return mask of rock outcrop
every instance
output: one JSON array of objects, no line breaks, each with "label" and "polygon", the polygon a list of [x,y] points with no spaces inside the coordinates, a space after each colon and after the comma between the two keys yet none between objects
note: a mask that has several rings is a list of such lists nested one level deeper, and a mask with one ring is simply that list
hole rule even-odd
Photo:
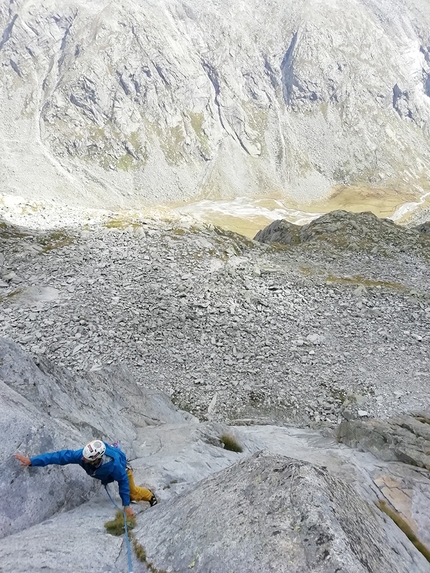
[{"label": "rock outcrop", "polygon": [[370,452],[379,459],[388,462],[387,466],[378,468],[373,474],[373,480],[380,490],[383,496],[411,528],[415,532],[419,531],[420,538],[429,545],[430,541],[429,527],[430,521],[426,515],[425,505],[430,493],[430,449],[429,412],[422,412],[412,416],[401,416],[386,420],[346,421],[339,425],[337,436],[339,441],[351,447]]},{"label": "rock outcrop", "polygon": [[[364,573],[430,571],[429,401],[429,263],[429,236],[370,216],[334,212],[307,226],[305,239],[294,245],[265,245],[216,228],[196,228],[151,220],[110,218],[93,226],[39,232],[6,224],[0,226],[0,334],[0,374],[0,459],[0,569],[2,573],[85,572],[125,573],[127,560],[125,543],[107,534],[103,526],[116,512],[103,489],[77,467],[22,468],[12,455],[17,452],[33,455],[48,450],[79,447],[93,436],[120,442],[132,462],[136,482],[152,488],[161,501],[155,508],[136,504],[137,522],[134,534],[145,563],[133,556],[133,571],[212,572],[286,571]],[[172,400],[195,415],[179,410]]]},{"label": "rock outcrop", "polygon": [[302,226],[293,224],[285,220],[277,220],[258,232],[254,239],[263,243],[277,243],[292,246],[313,241],[320,241],[327,244],[338,246],[343,249],[364,253],[380,252],[387,256],[395,252],[408,252],[415,250],[426,253],[426,257],[430,251],[430,242],[425,235],[427,226],[423,224],[411,229],[397,225],[389,219],[382,219],[369,212],[355,213],[340,210],[327,213]]},{"label": "rock outcrop", "polygon": [[421,233],[430,234],[430,221],[428,221],[416,226],[415,229]]},{"label": "rock outcrop", "polygon": [[[395,532],[369,502],[358,495],[356,490],[338,479],[326,468],[280,456],[260,454],[246,459],[197,485],[192,492],[175,500],[168,506],[158,508],[154,517],[148,513],[142,516],[137,537],[147,549],[147,559],[159,569],[184,572],[190,569],[197,572],[223,573],[230,570],[239,573],[277,571],[281,572],[318,571],[329,573],[336,571],[347,573],[429,571],[429,563],[421,556],[411,554],[399,531]],[[386,541],[387,532],[396,548],[395,552]],[[212,513],[209,508],[216,508],[216,513]]]},{"label": "rock outcrop", "polygon": [[293,245],[301,243],[300,231],[301,227],[286,220],[282,219],[280,220],[276,220],[272,223],[258,232],[254,238],[254,240],[267,244],[276,243],[287,245]]},{"label": "rock outcrop", "polygon": [[339,425],[338,436],[340,441],[352,447],[358,448],[369,451],[377,457],[386,461],[400,461],[421,468],[425,468],[430,471],[430,412],[425,412],[412,416],[402,416],[385,420],[362,420],[346,421]]}]

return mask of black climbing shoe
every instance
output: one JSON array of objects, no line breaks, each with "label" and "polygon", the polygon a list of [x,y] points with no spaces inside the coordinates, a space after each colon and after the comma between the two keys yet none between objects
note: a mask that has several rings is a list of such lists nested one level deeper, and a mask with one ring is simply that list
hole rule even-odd
[{"label": "black climbing shoe", "polygon": [[149,501],[151,507],[157,504],[158,503],[158,499],[156,498],[155,494],[152,494],[152,496],[150,500]]}]

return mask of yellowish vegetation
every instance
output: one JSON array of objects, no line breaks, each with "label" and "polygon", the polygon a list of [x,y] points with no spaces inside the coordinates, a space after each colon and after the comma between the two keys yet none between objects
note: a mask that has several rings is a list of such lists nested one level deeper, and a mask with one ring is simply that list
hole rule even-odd
[{"label": "yellowish vegetation", "polygon": [[243,451],[242,447],[236,439],[235,437],[230,434],[223,434],[220,438],[221,441],[224,445],[224,449],[235,452],[239,453]]},{"label": "yellowish vegetation", "polygon": [[203,113],[197,113],[188,111],[188,113],[191,123],[191,125],[198,139],[200,144],[201,152],[207,156],[211,155],[210,154],[209,140],[203,129],[204,117]]},{"label": "yellowish vegetation", "polygon": [[107,228],[114,229],[125,229],[131,227],[134,229],[141,227],[141,223],[130,215],[123,215],[119,214],[111,218],[103,225]]},{"label": "yellowish vegetation", "polygon": [[333,275],[328,275],[327,282],[341,284],[348,284],[369,287],[378,287],[390,289],[395,290],[406,291],[407,289],[403,284],[387,281],[380,281],[376,280],[368,279],[359,275],[351,277],[337,277]]},{"label": "yellowish vegetation", "polygon": [[430,424],[430,419],[422,416],[416,416],[416,419],[422,423],[429,424]]},{"label": "yellowish vegetation", "polygon": [[185,139],[185,133],[182,125],[177,125],[173,127],[167,127],[161,128],[158,124],[149,122],[150,121],[144,119],[148,132],[152,132],[154,134],[155,138],[162,150],[166,161],[169,165],[176,165],[181,162],[182,156],[181,149]]},{"label": "yellowish vegetation", "polygon": [[17,296],[23,292],[22,289],[18,289],[2,297],[0,297],[0,303],[5,302],[5,301],[13,298],[16,296]]},{"label": "yellowish vegetation", "polygon": [[305,207],[307,211],[316,213],[327,212],[337,210],[344,210],[357,213],[362,212],[371,212],[379,217],[390,217],[396,210],[396,209],[407,201],[412,201],[417,200],[417,195],[409,191],[397,192],[392,189],[378,188],[372,188],[367,185],[360,186],[356,185],[339,185],[334,187],[330,195],[324,199],[311,202]]},{"label": "yellowish vegetation", "polygon": [[[128,533],[133,545],[136,557],[146,565],[148,571],[152,573],[166,573],[166,571],[156,568],[152,563],[147,561],[146,551],[143,546],[139,543],[131,530],[136,526],[136,517],[127,516],[126,520]],[[104,524],[106,531],[112,535],[119,536],[125,534],[124,519],[124,513],[120,510],[118,510],[115,515],[115,519]]]},{"label": "yellowish vegetation", "polygon": [[404,518],[393,509],[383,500],[379,500],[376,503],[377,507],[393,520],[396,524],[403,532],[413,544],[423,555],[430,563],[430,549],[423,544],[419,539],[416,534],[409,525]]},{"label": "yellowish vegetation", "polygon": [[[122,511],[118,510],[115,515],[115,519],[104,524],[106,531],[112,535],[119,536],[125,533],[124,520],[124,515]],[[133,529],[136,525],[136,518],[129,516],[127,516],[127,526],[128,530]]]},{"label": "yellowish vegetation", "polygon": [[43,251],[45,252],[66,246],[71,245],[74,241],[73,237],[69,236],[63,231],[55,231],[43,237],[39,238],[38,242],[43,245]]}]

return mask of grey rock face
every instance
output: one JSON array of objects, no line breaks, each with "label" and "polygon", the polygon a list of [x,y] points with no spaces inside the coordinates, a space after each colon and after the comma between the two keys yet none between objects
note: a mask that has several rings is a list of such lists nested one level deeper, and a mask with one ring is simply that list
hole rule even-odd
[{"label": "grey rock face", "polygon": [[5,461],[0,472],[0,537],[13,533],[49,517],[60,510],[64,511],[81,504],[95,491],[96,485],[79,467],[34,468],[22,469],[13,457],[13,453],[22,453],[31,456],[44,452],[62,449],[79,449],[95,436],[108,441],[118,441],[130,457],[134,457],[134,445],[137,439],[136,428],[165,421],[182,422],[192,417],[180,413],[162,393],[146,390],[138,386],[126,369],[121,368],[104,373],[90,374],[88,378],[78,378],[66,370],[56,367],[48,361],[41,361],[38,366],[13,342],[0,339],[0,390],[2,400],[0,422],[1,435],[6,436],[1,442],[1,459]]},{"label": "grey rock face", "polygon": [[121,0],[108,7],[104,1],[66,0],[31,5],[22,0],[0,7],[1,47],[0,123],[1,127],[3,192],[101,206],[137,206],[151,202],[192,198],[202,193],[225,197],[276,192],[304,201],[327,195],[335,184],[363,184],[405,191],[420,182],[414,193],[423,194],[428,176],[429,150],[429,59],[428,46],[429,10],[420,0],[374,2],[365,0],[309,6],[292,0],[217,2],[181,0],[152,3]]},{"label": "grey rock face", "polygon": [[377,467],[372,473],[372,479],[379,489],[382,496],[401,516],[409,526],[428,547],[430,543],[429,522],[425,508],[430,497],[430,449],[429,412],[422,412],[413,416],[401,416],[384,420],[349,421],[341,423],[338,429],[338,441],[361,451],[370,452],[379,459],[388,462],[385,466]]},{"label": "grey rock face", "polygon": [[413,228],[422,233],[429,234],[430,234],[430,221],[427,221]]},{"label": "grey rock face", "polygon": [[[307,226],[307,240],[286,248],[269,246],[212,228],[198,230],[145,220],[126,222],[126,228],[115,228],[117,221],[87,229],[42,234],[9,226],[0,232],[2,253],[0,331],[11,339],[0,341],[1,430],[0,521],[0,565],[6,573],[102,571],[119,573],[127,569],[124,544],[106,534],[102,525],[115,513],[104,491],[96,492],[94,482],[78,467],[21,468],[12,455],[18,450],[31,455],[48,450],[79,446],[95,435],[119,441],[132,459],[136,482],[154,489],[161,501],[155,508],[137,505],[138,537],[154,567],[175,573],[188,571],[269,570],[273,559],[277,571],[345,571],[429,571],[429,564],[390,518],[381,513],[374,503],[382,499],[404,519],[421,541],[429,546],[430,483],[426,466],[428,436],[425,411],[420,419],[370,420],[418,410],[428,403],[429,277],[428,236],[364,214],[354,216],[336,211]],[[351,442],[364,451],[374,441],[376,453],[358,452],[336,442],[333,430],[340,419],[350,420]],[[226,450],[220,437],[230,432],[243,447],[242,454]],[[164,392],[199,416],[201,421],[174,408]],[[102,557],[89,565],[86,554],[96,544]],[[390,459],[378,454],[384,441],[389,444]],[[147,566],[134,560],[135,573],[144,573]],[[307,428],[323,424],[326,437]],[[289,427],[267,426],[276,421]]]},{"label": "grey rock face", "polygon": [[350,446],[372,452],[377,457],[386,461],[399,461],[419,467],[425,468],[430,471],[430,412],[415,416],[405,416],[384,420],[353,421],[340,423],[338,437],[342,442]]},{"label": "grey rock face", "polygon": [[287,245],[298,244],[300,241],[300,227],[285,220],[277,220],[258,232],[254,238],[254,240],[264,243],[279,243]]},{"label": "grey rock face", "polygon": [[[176,499],[167,507],[160,506],[151,514],[142,515],[137,536],[146,549],[148,561],[160,569],[182,572],[192,569],[197,572],[222,573],[233,570],[238,573],[247,573],[251,571],[308,572],[319,571],[329,573],[336,571],[347,573],[429,571],[428,563],[423,556],[409,553],[399,535],[395,550],[387,546],[382,515],[359,497],[354,489],[333,477],[327,469],[280,456],[260,454],[246,459],[197,485],[193,491]],[[208,507],[218,507],[215,513],[208,512]]]},{"label": "grey rock face", "polygon": [[421,237],[417,232],[426,235],[425,224],[410,229],[397,225],[388,219],[382,219],[369,212],[353,213],[341,210],[337,210],[325,214],[305,225],[299,226],[284,220],[275,221],[257,233],[254,239],[263,243],[278,243],[288,245],[295,245],[312,241],[320,241],[349,250],[360,252],[383,252],[387,255],[391,252],[402,252],[407,250],[416,249],[426,254],[430,252],[430,243],[425,236]]}]

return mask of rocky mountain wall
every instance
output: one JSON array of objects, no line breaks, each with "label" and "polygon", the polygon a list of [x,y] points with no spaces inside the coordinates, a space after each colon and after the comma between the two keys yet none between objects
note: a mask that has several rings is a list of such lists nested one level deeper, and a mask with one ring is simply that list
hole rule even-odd
[{"label": "rocky mountain wall", "polygon": [[421,195],[428,190],[430,87],[430,11],[426,2],[419,0],[374,2],[369,0],[317,2],[289,1],[165,0],[161,2],[54,0],[31,3],[20,0],[0,6],[0,75],[0,160],[4,193],[98,206],[129,207],[201,197],[228,197],[276,193],[303,202],[326,196],[336,185],[355,184]]}]

